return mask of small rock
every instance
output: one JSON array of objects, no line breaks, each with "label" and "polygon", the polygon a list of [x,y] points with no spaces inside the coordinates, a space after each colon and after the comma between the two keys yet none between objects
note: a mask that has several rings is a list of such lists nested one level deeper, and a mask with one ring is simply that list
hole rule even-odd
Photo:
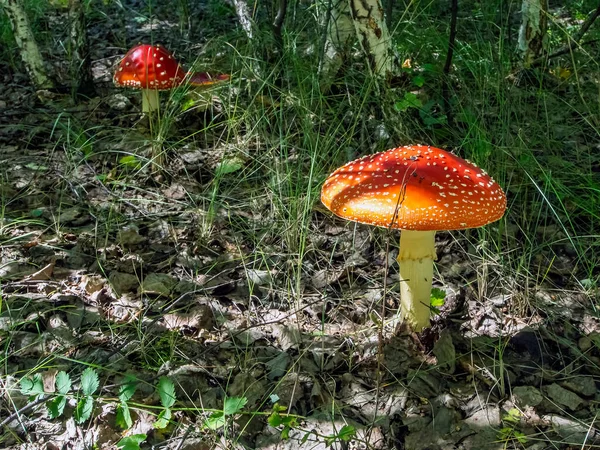
[{"label": "small rock", "polygon": [[592,428],[577,421],[562,417],[554,414],[550,414],[542,417],[543,420],[551,424],[554,430],[563,440],[572,444],[583,445],[586,443],[593,442],[597,437],[597,432]]},{"label": "small rock", "polygon": [[577,376],[566,380],[560,383],[561,386],[577,394],[585,396],[592,396],[596,394],[597,390],[596,384],[593,378],[589,376]]},{"label": "small rock", "polygon": [[577,410],[584,402],[580,397],[571,391],[567,390],[555,383],[554,383],[546,387],[547,394],[551,399],[557,403],[566,407],[573,411]]},{"label": "small rock", "polygon": [[122,94],[115,94],[107,99],[107,103],[110,108],[119,111],[125,111],[131,107],[131,102],[127,97]]},{"label": "small rock", "polygon": [[522,406],[530,405],[528,406],[536,406],[540,404],[543,400],[543,396],[540,391],[536,388],[532,386],[518,386],[513,389],[512,392],[516,402],[518,402]]}]

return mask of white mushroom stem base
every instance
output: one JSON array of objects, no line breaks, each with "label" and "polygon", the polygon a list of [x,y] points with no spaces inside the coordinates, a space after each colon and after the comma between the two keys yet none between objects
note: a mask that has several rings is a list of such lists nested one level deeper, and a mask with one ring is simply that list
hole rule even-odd
[{"label": "white mushroom stem base", "polygon": [[158,90],[154,89],[142,89],[142,113],[149,113],[155,111],[159,109],[159,97]]},{"label": "white mushroom stem base", "polygon": [[400,286],[400,300],[401,304],[400,317],[413,331],[420,331],[430,325],[430,301],[433,272],[433,262],[436,258],[435,245],[435,231],[421,231],[401,230],[399,254],[397,260],[399,264]]}]

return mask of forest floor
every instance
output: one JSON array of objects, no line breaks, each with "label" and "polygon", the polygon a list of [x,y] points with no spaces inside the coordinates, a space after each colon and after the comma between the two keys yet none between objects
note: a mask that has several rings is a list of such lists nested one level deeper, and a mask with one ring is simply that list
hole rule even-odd
[{"label": "forest floor", "polygon": [[[176,11],[155,9],[152,13],[165,19],[150,26],[145,20],[124,18],[116,3],[90,23],[93,69],[98,95],[75,104],[69,96],[34,93],[24,76],[4,63],[0,82],[0,319],[2,448],[52,449],[112,448],[125,436],[145,435],[142,448],[180,449],[425,449],[599,448],[600,321],[599,316],[597,211],[577,211],[578,200],[530,182],[522,168],[529,160],[504,168],[499,182],[506,187],[510,209],[506,218],[481,232],[438,233],[435,286],[446,293],[430,329],[417,336],[394,323],[398,305],[397,233],[344,222],[328,213],[317,200],[321,182],[343,156],[309,154],[302,149],[301,127],[290,127],[292,137],[282,138],[273,124],[287,114],[290,122],[320,121],[308,110],[298,116],[288,99],[253,96],[245,84],[257,82],[234,74],[232,81],[198,93],[191,91],[164,97],[160,119],[141,117],[139,93],[112,87],[111,75],[128,42],[162,42],[186,62],[191,54],[211,69],[228,73],[231,49],[225,42],[210,42],[211,53],[203,53],[208,36],[228,32],[236,26],[231,10],[218,16],[198,2],[189,16],[203,19],[182,29]],[[569,146],[589,149],[584,162],[570,161],[595,182],[586,188],[598,200],[600,189],[599,139],[578,123],[579,131],[567,130]],[[77,420],[84,393],[80,376],[89,367],[100,377],[93,395],[93,409],[87,420]],[[62,370],[73,380],[63,412],[54,418],[47,404],[61,396],[54,383]],[[246,114],[242,97],[262,107],[262,129]],[[558,107],[552,120],[557,130],[574,122],[568,109]],[[564,169],[548,154],[536,156],[550,172]],[[171,403],[157,387],[165,379],[174,386]],[[43,382],[43,392],[27,392],[22,381]],[[185,28],[187,42],[203,42],[193,47],[174,41]],[[524,92],[522,108],[538,94]],[[360,156],[371,149],[337,150]],[[381,301],[388,307],[384,322],[379,316]],[[123,394],[123,386],[133,386],[131,396]],[[156,422],[169,409],[166,424]],[[131,418],[122,417],[125,402]]]}]

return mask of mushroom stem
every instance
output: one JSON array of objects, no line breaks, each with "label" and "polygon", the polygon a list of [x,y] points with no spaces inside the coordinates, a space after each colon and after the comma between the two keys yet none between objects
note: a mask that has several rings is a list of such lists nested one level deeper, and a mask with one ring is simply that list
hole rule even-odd
[{"label": "mushroom stem", "polygon": [[423,231],[401,230],[399,254],[397,260],[399,264],[400,285],[401,317],[402,321],[407,323],[414,331],[420,331],[430,325],[430,300],[433,272],[433,262],[436,258],[435,245],[435,231]]},{"label": "mushroom stem", "polygon": [[159,109],[159,95],[157,89],[142,89],[142,113],[150,113]]}]

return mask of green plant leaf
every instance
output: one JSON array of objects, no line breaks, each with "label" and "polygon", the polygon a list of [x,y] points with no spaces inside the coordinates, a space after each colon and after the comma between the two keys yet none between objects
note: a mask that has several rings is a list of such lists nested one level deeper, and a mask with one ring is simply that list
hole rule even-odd
[{"label": "green plant leaf", "polygon": [[172,380],[164,376],[160,378],[157,386],[157,390],[161,401],[162,406],[166,408],[170,408],[175,403],[176,399],[175,388]]},{"label": "green plant leaf", "polygon": [[355,437],[356,433],[356,430],[354,426],[346,425],[339,430],[338,435],[339,439],[345,442],[348,442]]},{"label": "green plant leaf", "polygon": [[99,380],[98,375],[95,369],[89,367],[83,371],[81,377],[81,387],[82,391],[85,396],[90,396],[98,389],[99,385]]},{"label": "green plant leaf", "polygon": [[417,76],[416,76],[412,79],[412,83],[418,87],[422,87],[425,83],[425,79],[423,76],[419,75]]},{"label": "green plant leaf", "polygon": [[227,159],[223,159],[217,166],[216,170],[218,174],[223,175],[232,173],[238,171],[243,168],[245,163],[243,159],[239,157],[232,157]]},{"label": "green plant leaf", "polygon": [[434,307],[438,308],[444,305],[445,303],[446,292],[444,290],[437,288],[432,288],[430,298],[430,303],[432,307]]},{"label": "green plant leaf", "polygon": [[119,389],[119,399],[123,402],[130,400],[133,396],[137,387],[137,379],[128,374],[125,378],[122,384]]},{"label": "green plant leaf", "polygon": [[93,410],[94,399],[90,396],[87,396],[79,401],[74,412],[74,416],[77,423],[81,424],[90,418]]},{"label": "green plant leaf", "polygon": [[136,434],[134,435],[128,436],[122,439],[116,444],[118,449],[129,450],[139,450],[142,442],[146,440],[147,436],[146,434]]},{"label": "green plant leaf", "polygon": [[36,171],[47,171],[48,169],[48,167],[43,165],[39,165],[33,162],[26,164],[25,167],[31,170]]},{"label": "green plant leaf", "polygon": [[273,412],[268,418],[268,424],[273,427],[277,427],[283,424],[283,420],[281,415],[277,412]]},{"label": "green plant leaf", "polygon": [[137,169],[141,168],[141,163],[135,155],[128,155],[119,159],[119,164],[122,166],[133,169]]},{"label": "green plant leaf", "polygon": [[67,399],[64,395],[60,395],[51,400],[46,403],[46,406],[48,410],[49,418],[53,419],[57,418],[63,414]]},{"label": "green plant leaf", "polygon": [[116,415],[116,419],[115,419],[117,426],[125,430],[131,428],[133,423],[131,417],[130,410],[126,402],[122,402],[117,406]]},{"label": "green plant leaf", "polygon": [[402,112],[406,111],[410,108],[421,108],[423,105],[422,101],[417,96],[417,95],[411,92],[406,92],[403,99],[395,103],[394,108],[397,110]]},{"label": "green plant leaf", "polygon": [[163,429],[167,427],[172,416],[170,408],[166,408],[160,412],[157,419],[154,423],[154,428],[159,429]]},{"label": "green plant leaf", "polygon": [[71,389],[72,385],[70,377],[65,371],[60,371],[56,376],[55,382],[58,393],[63,394],[67,394]]},{"label": "green plant leaf", "polygon": [[20,380],[21,392],[23,395],[32,396],[36,396],[45,394],[41,374],[33,374],[33,377],[24,377]]},{"label": "green plant leaf", "polygon": [[204,423],[205,427],[211,430],[217,430],[225,425],[225,416],[223,412],[219,411],[220,412],[215,412],[210,415],[208,419]]},{"label": "green plant leaf", "polygon": [[241,411],[248,401],[246,397],[229,397],[225,399],[223,411],[224,415],[231,415],[236,414]]}]

